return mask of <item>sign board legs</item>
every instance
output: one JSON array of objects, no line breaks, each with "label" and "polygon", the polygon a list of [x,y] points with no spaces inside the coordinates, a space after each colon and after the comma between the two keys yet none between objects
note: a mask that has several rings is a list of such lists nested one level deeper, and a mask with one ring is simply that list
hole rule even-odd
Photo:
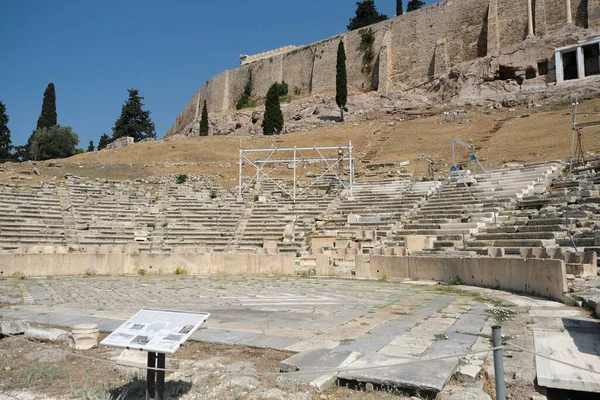
[{"label": "sign board legs", "polygon": [[[165,382],[165,353],[148,352],[148,359],[147,364],[148,368],[147,373],[147,379],[146,400],[164,400]],[[157,371],[156,368],[161,369]]]}]

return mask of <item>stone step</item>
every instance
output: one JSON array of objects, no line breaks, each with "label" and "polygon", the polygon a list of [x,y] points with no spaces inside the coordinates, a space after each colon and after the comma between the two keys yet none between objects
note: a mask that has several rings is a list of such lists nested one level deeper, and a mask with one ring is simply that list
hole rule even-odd
[{"label": "stone step", "polygon": [[512,240],[523,239],[555,239],[556,237],[555,233],[551,232],[526,232],[522,233],[480,233],[475,235],[478,240],[501,240],[508,239]]}]

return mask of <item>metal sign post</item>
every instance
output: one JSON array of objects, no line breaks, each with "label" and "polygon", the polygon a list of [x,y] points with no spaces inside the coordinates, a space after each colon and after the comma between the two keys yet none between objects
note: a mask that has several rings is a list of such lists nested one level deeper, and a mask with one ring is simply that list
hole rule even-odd
[{"label": "metal sign post", "polygon": [[148,351],[147,366],[147,381],[146,400],[164,400],[166,354],[174,354],[209,317],[210,313],[202,313],[175,311],[147,309],[142,309],[133,316],[103,340],[101,344],[108,346],[144,351]]}]

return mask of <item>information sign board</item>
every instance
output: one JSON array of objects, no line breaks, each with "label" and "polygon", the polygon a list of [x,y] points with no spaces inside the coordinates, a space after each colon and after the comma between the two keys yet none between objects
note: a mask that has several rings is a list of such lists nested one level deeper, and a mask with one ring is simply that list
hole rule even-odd
[{"label": "information sign board", "polygon": [[210,313],[203,313],[146,309],[142,309],[133,316],[103,340],[101,344],[109,346],[142,350],[150,352],[169,354],[174,354],[179,348],[209,317]]}]

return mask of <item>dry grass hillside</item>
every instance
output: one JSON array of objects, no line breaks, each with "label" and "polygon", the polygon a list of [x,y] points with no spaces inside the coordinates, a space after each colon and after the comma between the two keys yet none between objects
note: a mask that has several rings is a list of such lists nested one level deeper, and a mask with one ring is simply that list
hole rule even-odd
[{"label": "dry grass hillside", "polygon": [[[361,161],[370,157],[370,164],[410,161],[407,172],[424,174],[426,167],[425,161],[416,162],[421,152],[441,161],[441,174],[447,171],[451,158],[451,136],[467,141],[471,141],[479,148],[478,157],[487,168],[500,167],[509,162],[521,163],[568,158],[571,150],[571,104],[551,106],[494,110],[481,108],[466,110],[466,114],[445,123],[443,114],[394,122],[394,117],[384,115],[372,120],[348,121],[344,123],[334,123],[302,132],[270,137],[250,136],[224,136],[138,143],[130,147],[83,154],[57,161],[61,168],[47,167],[47,162],[36,163],[40,176],[30,175],[34,181],[60,179],[67,173],[90,178],[113,179],[136,179],[169,174],[220,174],[220,184],[229,187],[237,185],[237,164],[240,139],[244,148],[299,147],[340,145],[352,140],[357,158],[357,172],[360,178],[367,164]],[[600,98],[581,101],[579,108],[579,122],[600,120]],[[7,163],[0,170],[0,181],[8,181],[35,167],[31,163],[17,164]],[[595,154],[600,148],[600,140],[590,136],[584,136],[584,149]],[[466,148],[458,151],[458,162],[469,160]],[[588,131],[597,135],[600,127],[590,127]]]}]

